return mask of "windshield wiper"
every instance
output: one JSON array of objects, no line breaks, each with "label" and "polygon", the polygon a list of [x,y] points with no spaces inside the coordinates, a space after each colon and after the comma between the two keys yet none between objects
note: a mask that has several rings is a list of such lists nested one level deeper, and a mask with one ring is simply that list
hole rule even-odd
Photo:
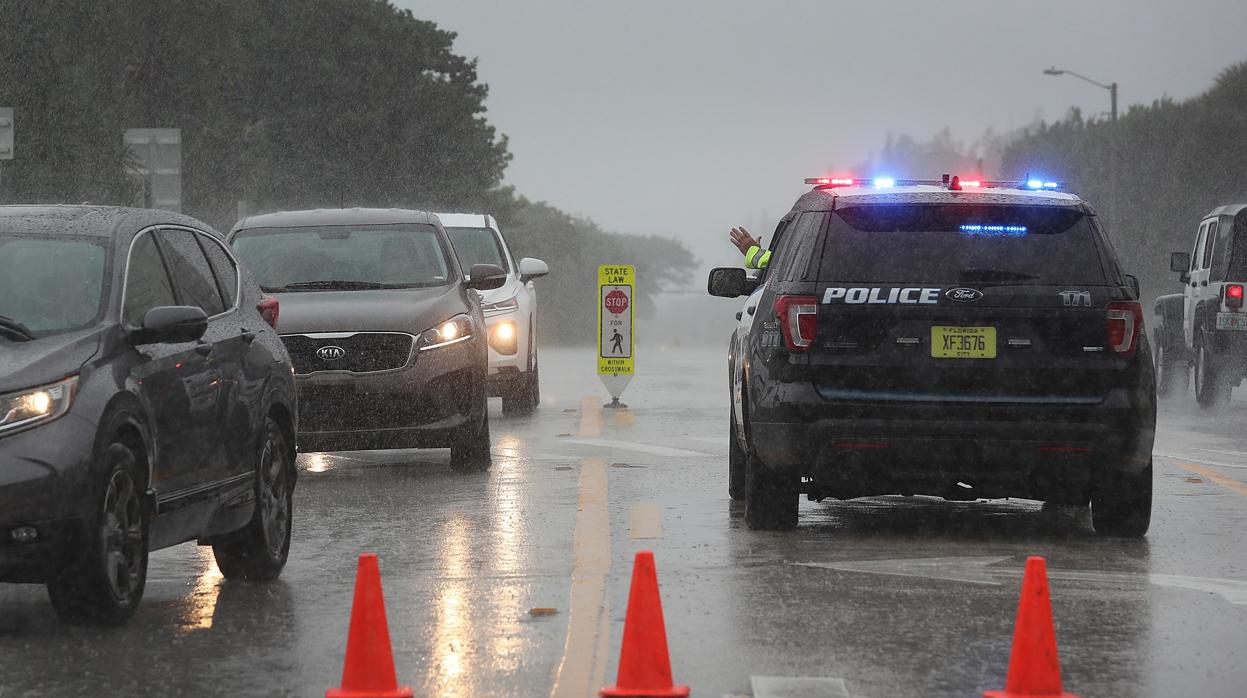
[{"label": "windshield wiper", "polygon": [[4,316],[0,316],[0,332],[2,332],[16,338],[20,341],[29,341],[35,339],[36,335],[22,323],[10,318]]},{"label": "windshield wiper", "polygon": [[371,290],[388,288],[386,284],[368,281],[344,280],[316,280],[290,283],[282,287],[277,287],[265,290],[275,292],[301,290]]},{"label": "windshield wiper", "polygon": [[1023,273],[1010,271],[986,269],[965,269],[960,271],[959,277],[962,282],[983,281],[1000,281],[1004,282],[1011,281],[1026,281],[1036,279],[1040,277],[1034,275]]}]

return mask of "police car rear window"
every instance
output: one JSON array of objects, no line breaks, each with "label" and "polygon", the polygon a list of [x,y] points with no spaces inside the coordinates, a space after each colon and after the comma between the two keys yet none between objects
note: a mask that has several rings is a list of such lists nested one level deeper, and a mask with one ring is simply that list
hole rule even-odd
[{"label": "police car rear window", "polygon": [[827,230],[818,280],[892,283],[1063,284],[1104,285],[1106,277],[1092,224],[1082,211],[1065,207],[1045,206],[946,204],[874,204],[837,209]]}]

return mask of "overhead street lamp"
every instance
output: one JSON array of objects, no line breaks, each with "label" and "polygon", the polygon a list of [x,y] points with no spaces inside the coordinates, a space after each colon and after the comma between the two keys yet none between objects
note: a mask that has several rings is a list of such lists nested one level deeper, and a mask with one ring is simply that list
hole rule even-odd
[{"label": "overhead street lamp", "polygon": [[1110,133],[1109,164],[1110,174],[1109,219],[1114,225],[1118,222],[1116,217],[1117,181],[1117,130],[1115,126],[1118,118],[1118,84],[1114,82],[1107,84],[1092,79],[1073,71],[1051,67],[1042,71],[1046,75],[1057,76],[1066,74],[1106,90],[1110,92],[1110,110],[1111,120],[1114,125]]},{"label": "overhead street lamp", "polygon": [[1104,89],[1110,91],[1111,107],[1111,120],[1116,123],[1118,112],[1117,106],[1118,98],[1118,86],[1116,82],[1105,84],[1092,79],[1072,71],[1051,67],[1042,71],[1046,75],[1057,76],[1067,74]]}]

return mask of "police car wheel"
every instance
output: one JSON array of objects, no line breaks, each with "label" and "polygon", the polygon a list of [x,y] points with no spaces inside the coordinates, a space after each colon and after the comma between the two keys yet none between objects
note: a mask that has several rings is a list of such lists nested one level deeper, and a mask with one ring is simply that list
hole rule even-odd
[{"label": "police car wheel", "polygon": [[1097,534],[1105,536],[1124,537],[1143,537],[1149,528],[1152,504],[1152,485],[1153,469],[1150,463],[1140,474],[1118,474],[1105,478],[1104,482],[1098,483],[1091,497],[1092,522]]},{"label": "police car wheel", "polygon": [[730,413],[729,430],[729,474],[728,491],[730,499],[737,501],[744,499],[746,491],[746,456],[737,439],[735,427],[734,407]]},{"label": "police car wheel", "polygon": [[799,495],[797,485],[799,478],[795,472],[768,470],[753,453],[747,453],[746,460],[745,520],[748,527],[755,530],[791,530],[797,526],[798,518]]}]

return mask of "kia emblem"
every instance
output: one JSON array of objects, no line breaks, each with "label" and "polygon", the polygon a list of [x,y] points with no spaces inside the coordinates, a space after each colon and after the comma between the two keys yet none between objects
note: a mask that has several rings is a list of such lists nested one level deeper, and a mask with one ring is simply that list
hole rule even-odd
[{"label": "kia emblem", "polygon": [[316,352],[317,357],[326,361],[332,361],[342,359],[346,355],[346,351],[342,347],[334,345],[328,345],[319,348]]},{"label": "kia emblem", "polygon": [[975,302],[980,300],[985,296],[982,292],[976,289],[966,288],[954,288],[946,291],[945,296],[951,300],[964,303],[971,302]]}]

